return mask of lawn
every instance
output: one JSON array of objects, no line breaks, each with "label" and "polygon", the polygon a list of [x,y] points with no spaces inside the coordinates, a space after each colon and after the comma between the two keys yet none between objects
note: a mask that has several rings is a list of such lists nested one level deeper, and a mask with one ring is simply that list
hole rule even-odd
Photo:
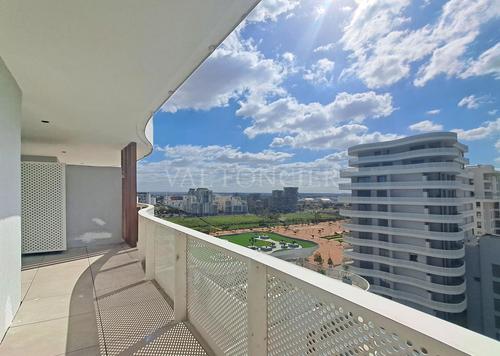
[{"label": "lawn", "polygon": [[303,212],[290,213],[278,215],[277,214],[265,216],[251,214],[241,215],[226,215],[199,217],[169,217],[164,219],[202,232],[209,233],[215,231],[219,231],[268,227],[280,225],[300,224],[305,223],[311,223],[323,221],[331,221],[339,219],[339,216],[330,214],[310,212]]},{"label": "lawn", "polygon": [[[243,246],[251,246],[250,240],[252,237],[256,237],[259,235],[265,235],[269,236],[270,240],[277,242],[284,241],[288,243],[297,242],[300,246],[304,248],[313,247],[316,245],[313,242],[295,239],[278,234],[271,232],[263,232],[259,233],[245,233],[229,235],[219,236],[223,239]],[[259,246],[270,245],[270,243],[266,241],[256,240],[256,245]]]}]

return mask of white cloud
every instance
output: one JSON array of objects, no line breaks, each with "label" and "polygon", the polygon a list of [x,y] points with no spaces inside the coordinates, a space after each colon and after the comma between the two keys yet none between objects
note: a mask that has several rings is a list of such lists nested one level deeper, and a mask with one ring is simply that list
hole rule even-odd
[{"label": "white cloud", "polygon": [[401,137],[394,134],[383,134],[379,132],[375,132],[369,133],[368,127],[358,124],[348,124],[334,127],[319,131],[302,131],[293,136],[277,137],[272,140],[271,147],[289,146],[295,148],[322,149],[344,149],[347,147],[359,144],[391,140]]},{"label": "white cloud", "polygon": [[276,21],[278,17],[284,14],[290,13],[300,4],[300,0],[262,0],[249,15],[246,20],[250,22],[255,22]]},{"label": "white cloud", "polygon": [[493,116],[497,114],[498,110],[496,109],[492,109],[494,110],[490,110],[489,109],[488,114]]},{"label": "white cloud", "polygon": [[231,100],[246,95],[264,95],[270,93],[277,93],[284,90],[279,86],[287,73],[287,67],[284,63],[264,57],[249,40],[242,40],[237,32],[233,32],[226,40],[173,95],[162,108],[163,111],[174,112],[184,109],[209,110],[216,107],[227,106]]},{"label": "white cloud", "polygon": [[282,58],[288,62],[294,62],[296,58],[296,56],[292,53],[290,52],[286,52],[282,54]]},{"label": "white cloud", "polygon": [[335,43],[330,43],[316,47],[313,51],[315,53],[324,52],[328,52],[334,49],[335,47]]},{"label": "white cloud", "polygon": [[322,192],[332,192],[338,190],[339,170],[346,165],[347,153],[343,151],[335,152],[309,162],[291,161],[291,155],[286,153],[267,150],[253,153],[245,152],[231,146],[201,146],[181,145],[155,149],[165,152],[165,159],[157,162],[138,162],[138,184],[141,190],[150,191],[161,191],[186,190],[191,187],[208,187],[220,192],[249,191],[258,191],[265,192],[288,185],[295,185],[300,187],[301,191]]},{"label": "white cloud", "polygon": [[486,96],[476,97],[475,95],[471,95],[463,98],[459,101],[457,105],[460,107],[465,107],[468,109],[475,109],[479,108],[480,105],[488,101],[488,97]]},{"label": "white cloud", "polygon": [[332,79],[331,75],[334,69],[335,63],[331,61],[326,58],[322,58],[312,65],[310,69],[306,69],[303,75],[303,79],[312,83],[316,85],[325,84],[331,83]]},{"label": "white cloud", "polygon": [[426,112],[426,114],[431,115],[437,115],[439,114],[441,110],[439,109],[432,109],[434,110],[430,110]]},{"label": "white cloud", "polygon": [[343,74],[351,75],[356,74],[369,88],[376,88],[393,84],[410,75],[413,64],[423,61],[414,80],[414,85],[422,86],[438,75],[459,76],[465,69],[465,61],[463,57],[468,47],[478,36],[481,25],[500,15],[500,4],[494,0],[450,0],[443,6],[441,14],[435,22],[415,29],[409,29],[406,25],[412,21],[404,15],[411,2],[408,0],[375,0],[369,1],[357,0],[358,5],[351,18],[349,25],[345,27],[341,41],[344,49],[351,52],[352,65]]},{"label": "white cloud", "polygon": [[470,141],[482,139],[492,136],[498,136],[500,133],[500,117],[494,121],[487,121],[482,123],[479,127],[467,130],[459,129],[455,129],[451,131],[458,133],[457,134],[459,139]]},{"label": "white cloud", "polygon": [[440,131],[443,130],[443,125],[435,123],[429,120],[425,120],[416,123],[409,126],[409,129],[413,131],[424,132]]},{"label": "white cloud", "polygon": [[296,98],[288,96],[269,102],[262,100],[249,100],[241,103],[237,115],[252,119],[252,124],[244,130],[245,134],[251,138],[260,134],[279,133],[298,133],[302,131],[312,132],[329,128],[339,123],[348,121],[361,122],[368,118],[388,117],[395,109],[392,105],[392,97],[389,93],[379,94],[372,91],[352,94],[344,92],[337,94],[333,101],[325,105],[315,102],[304,104],[298,102]]},{"label": "white cloud", "polygon": [[468,63],[468,67],[461,75],[461,77],[466,78],[472,76],[478,76],[492,74],[498,81],[500,78],[500,42],[494,46],[490,48],[481,54],[477,60],[472,61]]}]

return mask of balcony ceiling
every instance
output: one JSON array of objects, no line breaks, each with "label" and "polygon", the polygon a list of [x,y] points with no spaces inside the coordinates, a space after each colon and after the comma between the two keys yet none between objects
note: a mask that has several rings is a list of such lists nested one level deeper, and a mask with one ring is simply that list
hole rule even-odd
[{"label": "balcony ceiling", "polygon": [[15,78],[23,93],[22,154],[56,156],[60,161],[72,164],[118,166],[120,162],[120,149],[133,140],[138,143],[138,154],[141,158],[149,153],[152,145],[145,134],[145,127],[152,115],[163,103],[260,0],[143,0],[75,0],[71,1],[49,0],[0,0],[0,55]]}]

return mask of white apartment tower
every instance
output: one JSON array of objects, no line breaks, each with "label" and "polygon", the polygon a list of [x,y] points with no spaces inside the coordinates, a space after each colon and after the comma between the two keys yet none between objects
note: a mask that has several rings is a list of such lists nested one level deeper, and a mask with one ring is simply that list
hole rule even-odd
[{"label": "white apartment tower", "polygon": [[475,236],[480,236],[489,234],[494,235],[500,235],[500,171],[496,171],[494,167],[490,165],[479,165],[475,166],[470,166],[466,168],[469,175],[473,180],[474,186],[474,198],[475,196],[474,209],[475,225],[473,230]]},{"label": "white apartment tower", "polygon": [[418,135],[392,141],[359,145],[349,148],[349,168],[340,173],[342,178],[351,178],[351,183],[341,185],[341,189],[352,190],[352,196],[341,199],[351,207],[340,211],[351,220],[345,226],[351,233],[343,240],[352,244],[353,250],[344,253],[353,260],[352,271],[368,279],[371,285],[371,291],[441,318],[463,324],[466,307],[465,285],[464,240],[472,235],[473,220],[472,199],[472,185],[463,167],[469,162],[464,156],[468,147],[458,142],[456,133],[442,132]]}]

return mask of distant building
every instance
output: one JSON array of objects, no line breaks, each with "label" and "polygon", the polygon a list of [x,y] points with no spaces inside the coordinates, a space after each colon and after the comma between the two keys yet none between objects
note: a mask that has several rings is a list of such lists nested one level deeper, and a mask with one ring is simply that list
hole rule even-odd
[{"label": "distant building", "polygon": [[500,236],[486,235],[466,243],[466,264],[467,268],[466,273],[467,297],[467,327],[472,330],[493,338],[500,340]]},{"label": "distant building", "polygon": [[243,200],[240,196],[222,196],[222,195],[215,198],[217,206],[218,213],[225,214],[244,214],[248,213],[248,208],[247,201]]},{"label": "distant building", "polygon": [[259,193],[252,193],[247,195],[247,202],[248,212],[254,214],[261,214],[268,210],[270,205],[270,198]]},{"label": "distant building", "polygon": [[475,203],[474,204],[474,213],[475,225],[473,230],[475,236],[481,236],[487,234],[491,234],[500,235],[500,171],[496,171],[494,167],[490,165],[478,165],[465,168],[469,174],[469,177],[473,179]]},{"label": "distant building", "polygon": [[467,147],[457,141],[457,134],[450,132],[440,132],[412,136],[397,140],[359,145],[348,148],[350,168],[341,172],[341,178],[350,178],[350,183],[341,185],[341,189],[352,190],[352,197],[338,197],[341,202],[350,203],[350,209],[341,210],[341,214],[351,219],[344,227],[351,232],[343,239],[352,245],[353,250],[344,252],[345,256],[352,259],[351,271],[369,279],[371,291],[441,318],[464,325],[466,308],[465,283],[464,242],[472,237],[473,219],[472,212],[473,198],[469,178],[464,167],[469,161],[464,157]]},{"label": "distant building", "polygon": [[190,188],[187,195],[185,199],[184,211],[190,214],[199,216],[208,215],[215,215],[217,212],[217,205],[214,199],[214,195],[212,191],[206,188]]},{"label": "distant building", "polygon": [[137,199],[138,203],[155,205],[156,203],[156,199],[152,196],[150,192],[138,192],[137,195]]},{"label": "distant building", "polygon": [[271,196],[270,207],[271,211],[276,212],[294,212],[297,210],[298,198],[298,187],[284,187],[284,190],[273,190]]}]

